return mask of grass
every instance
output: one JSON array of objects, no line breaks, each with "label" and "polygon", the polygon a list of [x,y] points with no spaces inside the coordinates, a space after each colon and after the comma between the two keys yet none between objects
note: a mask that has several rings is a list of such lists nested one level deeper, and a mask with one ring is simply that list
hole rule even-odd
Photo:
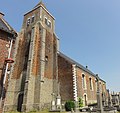
[{"label": "grass", "polygon": [[[32,112],[33,111],[27,113],[66,113],[64,112],[50,112],[46,110],[45,111],[35,112],[34,111]],[[4,112],[7,113],[21,113],[19,112]]]}]

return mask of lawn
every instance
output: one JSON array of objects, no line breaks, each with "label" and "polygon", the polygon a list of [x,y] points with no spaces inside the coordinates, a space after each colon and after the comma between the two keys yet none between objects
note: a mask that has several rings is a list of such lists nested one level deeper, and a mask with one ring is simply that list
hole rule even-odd
[{"label": "lawn", "polygon": [[[45,111],[41,111],[39,112],[27,112],[30,113],[66,113],[64,112],[53,112]],[[21,113],[19,112],[4,112],[7,113]]]}]

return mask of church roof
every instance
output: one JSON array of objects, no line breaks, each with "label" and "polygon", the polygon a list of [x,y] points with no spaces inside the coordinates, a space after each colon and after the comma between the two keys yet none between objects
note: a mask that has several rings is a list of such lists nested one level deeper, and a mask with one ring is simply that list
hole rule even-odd
[{"label": "church roof", "polygon": [[15,30],[2,18],[4,17],[0,17],[0,30],[1,30],[8,33],[12,35],[17,34]]},{"label": "church roof", "polygon": [[[96,78],[96,74],[95,74],[92,72],[87,68],[85,68],[85,67],[74,60],[60,52],[59,51],[59,55],[65,59],[72,64],[78,65],[76,66],[78,67],[84,71],[88,73]],[[104,80],[100,79],[101,81],[106,82]]]}]

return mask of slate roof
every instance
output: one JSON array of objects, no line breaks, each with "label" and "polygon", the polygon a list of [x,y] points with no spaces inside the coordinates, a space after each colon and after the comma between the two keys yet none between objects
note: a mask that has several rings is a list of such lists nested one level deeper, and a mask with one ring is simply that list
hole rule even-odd
[{"label": "slate roof", "polygon": [[1,31],[2,29],[8,32],[10,32],[8,28],[0,18],[0,27]]},{"label": "slate roof", "polygon": [[11,35],[17,35],[16,31],[2,18],[0,18],[0,30],[1,30],[10,34]]},{"label": "slate roof", "polygon": [[[68,61],[72,64],[77,64],[75,65],[84,71],[95,77],[96,77],[96,75],[88,69],[86,68],[82,65],[72,59],[60,52],[59,51],[59,55]],[[106,83],[104,80],[100,79],[102,81]]]}]

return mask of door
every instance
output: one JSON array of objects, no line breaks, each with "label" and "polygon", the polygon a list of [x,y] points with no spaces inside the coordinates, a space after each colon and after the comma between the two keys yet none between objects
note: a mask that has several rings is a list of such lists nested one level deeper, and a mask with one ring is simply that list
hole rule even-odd
[{"label": "door", "polygon": [[18,99],[17,111],[21,112],[22,110],[23,98],[24,94],[22,93],[23,94],[19,94]]}]

